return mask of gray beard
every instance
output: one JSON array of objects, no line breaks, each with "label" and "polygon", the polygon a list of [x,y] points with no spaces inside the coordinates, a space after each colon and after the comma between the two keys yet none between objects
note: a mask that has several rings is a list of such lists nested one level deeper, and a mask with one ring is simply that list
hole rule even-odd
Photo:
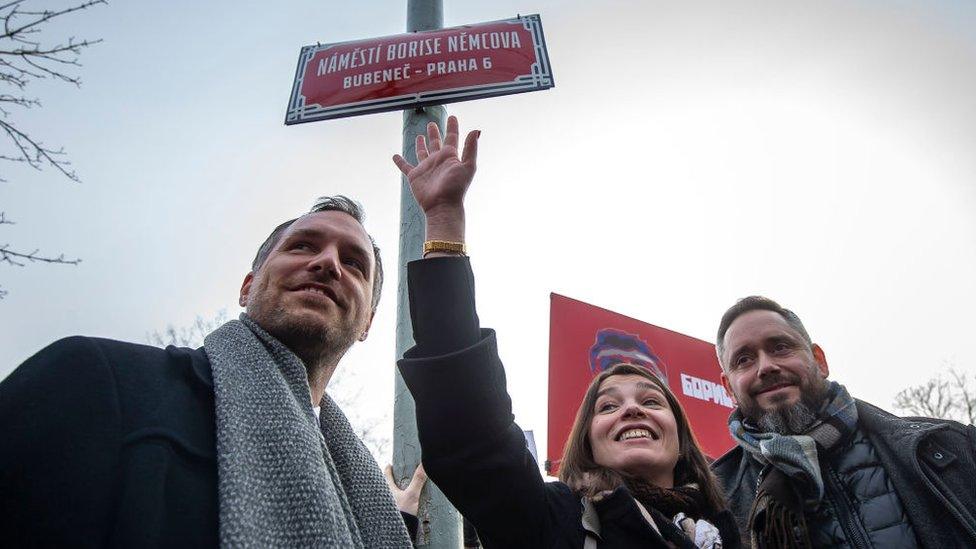
[{"label": "gray beard", "polygon": [[765,432],[772,432],[784,435],[794,435],[806,433],[818,421],[818,413],[827,398],[828,385],[824,379],[819,378],[801,388],[802,392],[800,400],[793,405],[762,413],[758,418],[757,425]]},{"label": "gray beard", "polygon": [[784,435],[792,435],[805,433],[817,420],[817,413],[802,400],[790,406],[764,413],[758,420],[758,427],[764,432],[772,432]]}]

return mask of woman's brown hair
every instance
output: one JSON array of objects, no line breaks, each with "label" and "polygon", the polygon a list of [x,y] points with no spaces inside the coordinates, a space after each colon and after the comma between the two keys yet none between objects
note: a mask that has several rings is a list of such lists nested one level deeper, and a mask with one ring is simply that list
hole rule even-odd
[{"label": "woman's brown hair", "polygon": [[592,497],[606,490],[613,490],[625,483],[623,474],[600,465],[595,462],[589,436],[599,388],[603,381],[614,375],[639,375],[652,381],[664,394],[676,421],[679,440],[679,455],[674,471],[674,487],[695,483],[698,487],[711,513],[718,513],[725,508],[725,499],[692,431],[684,410],[670,389],[656,376],[647,369],[629,364],[618,364],[602,372],[593,379],[583,399],[565,447],[559,469],[559,479],[581,495]]}]

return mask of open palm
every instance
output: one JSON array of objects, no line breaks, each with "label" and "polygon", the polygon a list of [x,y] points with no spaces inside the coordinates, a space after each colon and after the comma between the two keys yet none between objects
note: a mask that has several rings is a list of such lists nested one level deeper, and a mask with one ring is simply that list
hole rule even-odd
[{"label": "open palm", "polygon": [[463,152],[459,158],[458,149],[459,131],[457,117],[449,116],[447,123],[446,134],[442,142],[439,130],[436,124],[430,123],[427,128],[427,136],[418,135],[416,139],[417,165],[410,164],[401,155],[395,155],[393,161],[407,178],[414,196],[422,210],[427,213],[440,208],[456,208],[462,206],[464,196],[473,179],[476,170],[477,144],[480,131],[472,131],[466,136]]}]

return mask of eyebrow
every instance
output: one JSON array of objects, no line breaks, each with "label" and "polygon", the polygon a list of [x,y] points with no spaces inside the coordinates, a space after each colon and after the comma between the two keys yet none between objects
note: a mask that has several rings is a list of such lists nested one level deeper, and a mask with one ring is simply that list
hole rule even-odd
[{"label": "eyebrow", "polygon": [[778,335],[772,336],[766,339],[765,343],[786,343],[795,344],[801,341],[789,335],[784,334],[782,335]]},{"label": "eyebrow", "polygon": [[[800,345],[803,340],[794,337],[788,334],[777,334],[764,338],[757,347],[764,347],[769,344],[781,343],[787,343],[795,346]],[[757,348],[752,342],[748,342],[738,347],[729,351],[729,361],[733,360],[743,352]]]},{"label": "eyebrow", "polygon": [[[647,382],[638,382],[637,385],[638,389],[651,390],[661,394],[664,397],[664,392],[657,385]],[[620,390],[616,387],[609,387],[598,391],[596,397],[597,399],[602,396],[609,393],[620,393]]]},{"label": "eyebrow", "polygon": [[[328,238],[328,234],[323,231],[305,228],[301,228],[293,231],[285,236],[281,242],[283,244],[297,238],[297,239],[308,238],[306,239]],[[363,259],[367,260],[368,268],[372,268],[372,261],[368,261],[372,257],[372,253],[356,242],[350,240],[347,244],[358,255]]]}]

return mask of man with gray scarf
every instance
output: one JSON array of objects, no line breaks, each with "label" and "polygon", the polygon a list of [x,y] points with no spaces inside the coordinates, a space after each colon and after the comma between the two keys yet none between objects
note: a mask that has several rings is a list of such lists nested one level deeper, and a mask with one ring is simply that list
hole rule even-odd
[{"label": "man with gray scarf", "polygon": [[829,373],[825,352],[813,342],[798,316],[768,298],[755,296],[744,298],[726,312],[719,325],[717,345],[723,383],[738,404],[729,419],[730,430],[738,445],[712,465],[724,488],[746,542],[757,548],[849,547],[854,548],[959,548],[976,546],[976,489],[972,488],[976,472],[976,428],[951,421],[926,418],[900,418],[850,396],[844,386],[826,379]]},{"label": "man with gray scarf", "polygon": [[246,312],[207,335],[201,349],[157,348],[97,338],[75,337],[59,340],[29,359],[0,384],[0,537],[5,544],[55,546],[212,546],[257,547],[410,547],[410,537],[381,471],[325,389],[341,358],[356,340],[365,341],[379,299],[383,277],[379,251],[362,225],[363,212],[355,202],[339,196],[320,199],[310,213],[278,225],[260,248],[240,290],[240,304]]}]

